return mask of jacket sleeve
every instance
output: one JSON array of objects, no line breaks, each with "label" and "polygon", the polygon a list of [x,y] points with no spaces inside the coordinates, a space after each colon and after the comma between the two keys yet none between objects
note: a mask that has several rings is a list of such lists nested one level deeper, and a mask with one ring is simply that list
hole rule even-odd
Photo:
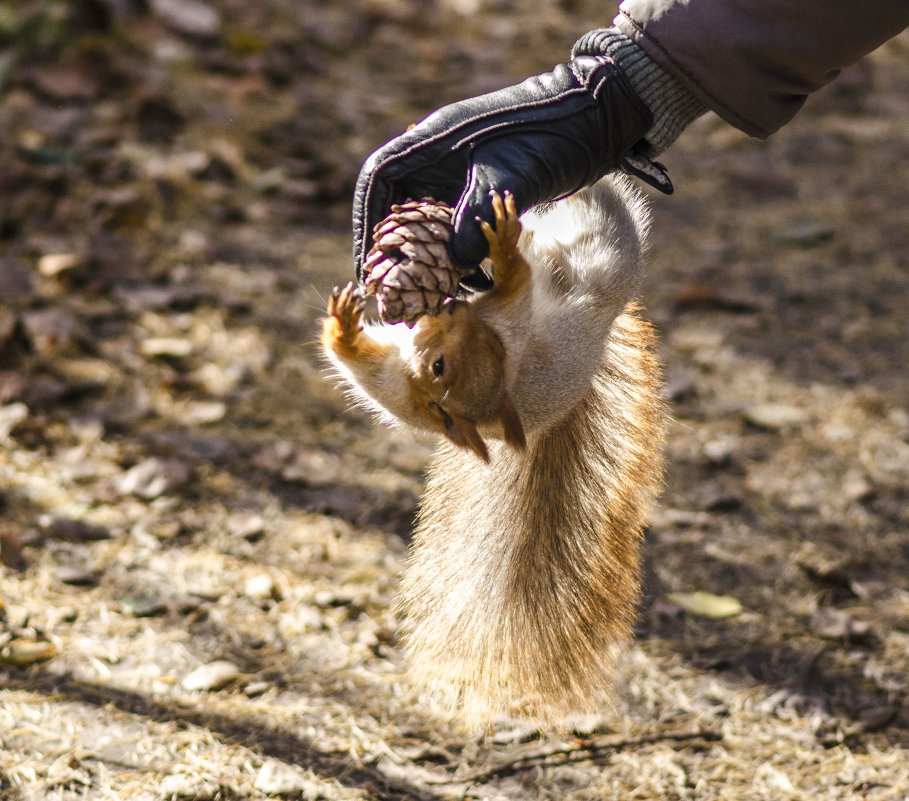
[{"label": "jacket sleeve", "polygon": [[796,114],[809,94],[832,80],[838,72],[902,31],[909,23],[909,0],[687,0],[623,0],[614,24],[703,103],[729,123],[751,135],[763,138],[778,130]]}]

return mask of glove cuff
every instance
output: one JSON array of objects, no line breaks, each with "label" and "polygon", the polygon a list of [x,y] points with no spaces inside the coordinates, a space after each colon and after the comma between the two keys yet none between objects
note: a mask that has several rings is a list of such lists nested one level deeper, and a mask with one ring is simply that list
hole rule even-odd
[{"label": "glove cuff", "polygon": [[584,55],[599,55],[609,57],[624,74],[632,88],[653,115],[652,125],[643,137],[650,150],[648,155],[653,156],[665,151],[692,121],[707,111],[706,107],[657,64],[629,37],[614,28],[592,30],[579,39],[572,48],[572,58]]}]

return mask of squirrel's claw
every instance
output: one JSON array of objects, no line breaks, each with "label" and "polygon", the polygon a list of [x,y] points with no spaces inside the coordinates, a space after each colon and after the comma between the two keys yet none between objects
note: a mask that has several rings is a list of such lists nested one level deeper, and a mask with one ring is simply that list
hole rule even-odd
[{"label": "squirrel's claw", "polygon": [[504,197],[494,190],[490,193],[494,218],[495,228],[485,221],[480,220],[480,226],[489,245],[490,253],[490,259],[495,263],[499,260],[509,257],[515,251],[522,227],[517,214],[514,196],[511,192],[506,191]]},{"label": "squirrel's claw", "polygon": [[343,333],[348,335],[356,333],[362,330],[362,321],[365,304],[365,298],[361,289],[351,281],[343,288],[334,288],[328,302],[327,311],[328,315],[336,320]]}]

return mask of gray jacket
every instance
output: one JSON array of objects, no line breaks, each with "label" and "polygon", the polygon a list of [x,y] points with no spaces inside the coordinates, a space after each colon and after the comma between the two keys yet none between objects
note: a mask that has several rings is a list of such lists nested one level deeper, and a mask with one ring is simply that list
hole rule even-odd
[{"label": "gray jacket", "polygon": [[831,81],[839,71],[901,32],[909,23],[909,0],[623,0],[614,25],[633,40],[697,98],[726,121],[750,135],[764,138],[779,129],[797,113],[808,94]]}]

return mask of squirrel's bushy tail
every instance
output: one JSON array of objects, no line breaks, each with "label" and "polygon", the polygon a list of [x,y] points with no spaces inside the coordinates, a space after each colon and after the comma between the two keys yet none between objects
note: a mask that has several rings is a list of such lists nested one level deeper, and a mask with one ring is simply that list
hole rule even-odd
[{"label": "squirrel's bushy tail", "polygon": [[401,601],[407,643],[416,669],[449,697],[462,715],[479,720],[500,713],[518,714],[552,724],[569,712],[593,711],[601,706],[617,644],[629,637],[639,594],[639,543],[645,519],[661,483],[665,414],[652,328],[630,306],[615,321],[606,342],[603,361],[584,400],[556,426],[529,437],[526,453],[495,443],[488,467],[471,454],[447,445],[437,453],[430,470]]}]

